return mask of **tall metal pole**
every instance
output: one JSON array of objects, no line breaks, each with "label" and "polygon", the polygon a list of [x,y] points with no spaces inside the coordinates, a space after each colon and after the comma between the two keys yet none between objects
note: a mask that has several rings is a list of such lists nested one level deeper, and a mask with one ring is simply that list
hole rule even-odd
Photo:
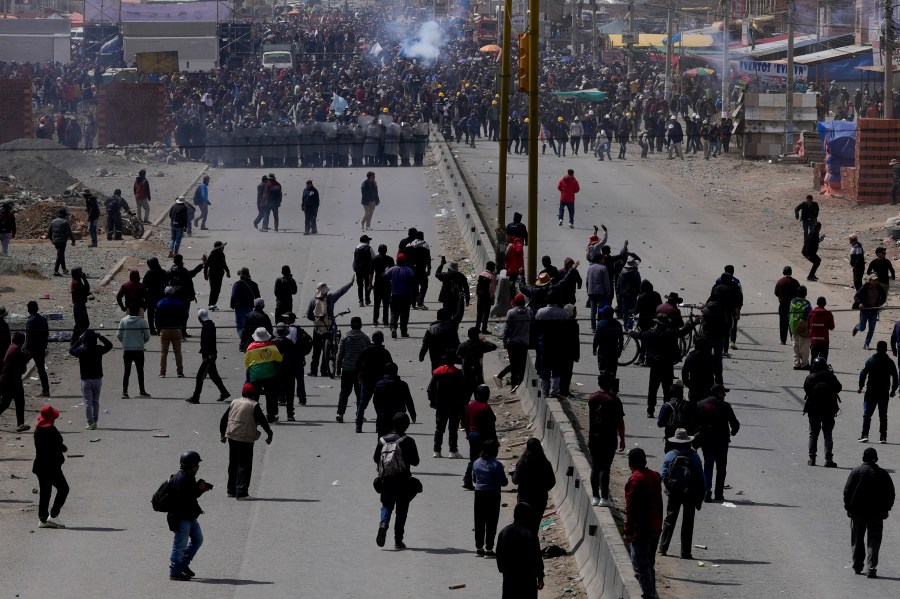
[{"label": "tall metal pole", "polygon": [[599,53],[599,49],[597,44],[598,40],[597,15],[597,0],[591,0],[592,14],[592,35],[591,39],[592,61],[597,61]]},{"label": "tall metal pole", "polygon": [[539,44],[540,25],[539,18],[540,11],[539,0],[529,0],[529,49],[528,53],[529,61],[529,107],[528,168],[528,223],[529,241],[527,257],[527,274],[528,280],[533,282],[536,277],[538,229],[538,141],[540,124],[539,117]]},{"label": "tall metal pole", "polygon": [[721,99],[722,113],[724,114],[728,112],[729,82],[729,40],[730,0],[723,0],[723,25],[722,34],[723,50],[722,57],[723,61],[722,70],[720,73],[721,79]]},{"label": "tall metal pole", "polygon": [[[634,46],[633,42],[629,42],[627,46],[628,52],[627,68],[628,72],[629,82],[634,75]],[[630,39],[633,39],[634,33],[634,0],[629,0],[629,35]]]},{"label": "tall metal pole", "polygon": [[785,153],[792,153],[793,143],[793,102],[794,80],[794,33],[795,29],[794,20],[794,14],[795,4],[794,0],[789,0],[788,5],[788,20],[787,33],[788,37],[787,56],[787,81],[786,90]]},{"label": "tall metal pole", "polygon": [[895,45],[893,19],[893,4],[894,0],[885,0],[885,24],[884,47],[885,55],[883,63],[884,65],[884,116],[887,120],[893,118],[893,56]]},{"label": "tall metal pole", "polygon": [[[501,69],[500,78],[501,82],[500,101],[499,161],[497,209],[497,231],[503,230],[506,223],[506,199],[507,177],[509,100],[510,96],[511,61],[511,22],[512,0],[504,0],[502,44],[501,55]],[[510,278],[515,277],[516,273],[507,273]]]},{"label": "tall metal pole", "polygon": [[577,42],[577,23],[576,18],[577,6],[574,0],[573,0],[571,5],[572,9],[571,22],[571,55],[575,56],[576,52]]},{"label": "tall metal pole", "polygon": [[666,52],[665,83],[665,99],[671,102],[672,92],[672,72],[673,50],[673,15],[672,4],[673,0],[668,0],[667,13],[667,24],[666,33],[667,37]]}]

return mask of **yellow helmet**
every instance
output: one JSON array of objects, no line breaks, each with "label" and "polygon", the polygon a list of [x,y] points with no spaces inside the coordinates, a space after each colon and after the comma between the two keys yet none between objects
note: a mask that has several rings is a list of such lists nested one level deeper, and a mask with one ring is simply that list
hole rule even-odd
[{"label": "yellow helmet", "polygon": [[456,92],[456,96],[461,96],[461,92]]},{"label": "yellow helmet", "polygon": [[439,92],[438,97],[443,97],[446,95],[442,92]]},{"label": "yellow helmet", "polygon": [[443,87],[442,84],[438,83],[437,85],[437,89],[441,89]]},{"label": "yellow helmet", "polygon": [[470,86],[470,84],[466,83],[465,86],[465,88],[469,88]]},{"label": "yellow helmet", "polygon": [[493,100],[492,103],[492,105],[496,105],[498,102],[495,100]]},{"label": "yellow helmet", "polygon": [[559,116],[557,120],[559,122],[563,122],[563,120],[564,120],[562,116]]},{"label": "yellow helmet", "polygon": [[383,108],[382,112],[384,113],[388,113],[389,111],[390,110],[386,107],[384,108]]},{"label": "yellow helmet", "polygon": [[524,120],[525,123],[528,123],[529,122],[529,118],[526,117]]},{"label": "yellow helmet", "polygon": [[495,94],[495,98],[500,98],[500,94]]}]

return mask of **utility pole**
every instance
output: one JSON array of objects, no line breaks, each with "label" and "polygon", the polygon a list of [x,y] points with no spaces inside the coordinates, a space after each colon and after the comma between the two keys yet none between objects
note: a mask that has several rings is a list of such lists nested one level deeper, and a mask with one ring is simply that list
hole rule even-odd
[{"label": "utility pole", "polygon": [[629,38],[630,40],[627,46],[628,50],[628,55],[627,66],[629,82],[634,75],[634,49],[633,45],[634,33],[634,0],[629,0]]},{"label": "utility pole", "polygon": [[[508,129],[511,65],[511,22],[512,0],[504,0],[501,57],[501,69],[500,78],[501,82],[500,103],[499,143],[500,143],[498,184],[497,217],[497,231],[503,230],[506,223],[506,201],[508,145]],[[507,273],[511,280],[516,273]]]},{"label": "utility pole", "polygon": [[577,40],[577,6],[574,0],[572,0],[571,9],[572,12],[571,17],[571,56],[576,56]]},{"label": "utility pole", "polygon": [[667,37],[666,52],[665,79],[665,99],[671,103],[672,93],[672,72],[673,50],[673,9],[672,4],[674,0],[668,0],[667,5],[667,22],[666,33]]},{"label": "utility pole", "polygon": [[893,55],[895,48],[894,38],[893,13],[893,4],[894,0],[885,0],[885,13],[884,56],[884,116],[887,120],[893,118]]},{"label": "utility pole", "polygon": [[597,0],[591,0],[592,14],[592,35],[591,39],[592,59],[594,61],[598,60],[599,50],[597,44],[598,41],[597,36]]},{"label": "utility pole", "polygon": [[528,222],[529,242],[527,256],[527,276],[529,282],[533,282],[536,277],[538,234],[538,140],[540,128],[539,111],[539,44],[540,24],[539,20],[540,10],[539,0],[529,0],[529,61],[528,65],[529,73],[529,106],[528,111],[529,117],[528,150]]},{"label": "utility pole", "polygon": [[787,56],[786,104],[785,139],[785,153],[791,153],[793,146],[793,102],[794,80],[794,33],[795,29],[794,18],[795,0],[789,0],[787,17],[788,17],[787,33],[788,37]]},{"label": "utility pole", "polygon": [[729,86],[729,75],[730,71],[729,58],[729,40],[730,0],[723,0],[723,24],[722,35],[723,49],[722,58],[723,62],[721,74],[721,102],[722,114],[727,114],[728,110]]}]

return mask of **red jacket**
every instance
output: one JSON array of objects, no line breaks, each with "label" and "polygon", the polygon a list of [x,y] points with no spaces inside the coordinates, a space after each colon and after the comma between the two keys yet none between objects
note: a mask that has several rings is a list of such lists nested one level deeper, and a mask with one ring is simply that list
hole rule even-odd
[{"label": "red jacket", "polygon": [[661,478],[659,473],[646,467],[642,469],[634,471],[625,486],[626,509],[626,519],[624,529],[624,539],[629,542],[638,537],[654,536],[660,534],[662,527],[662,514],[663,506],[662,501]]},{"label": "red jacket", "polygon": [[496,418],[494,412],[487,402],[484,402],[473,399],[466,407],[464,422],[464,427],[467,433],[479,433],[483,439],[496,438],[496,430],[495,426]]},{"label": "red jacket", "polygon": [[810,313],[808,317],[808,323],[810,334],[810,344],[829,344],[829,331],[834,330],[835,326],[833,314],[823,307],[816,306]]},{"label": "red jacket", "polygon": [[565,203],[574,203],[576,193],[580,192],[580,187],[576,178],[567,174],[561,178],[558,184],[558,189],[560,192],[560,202]]}]

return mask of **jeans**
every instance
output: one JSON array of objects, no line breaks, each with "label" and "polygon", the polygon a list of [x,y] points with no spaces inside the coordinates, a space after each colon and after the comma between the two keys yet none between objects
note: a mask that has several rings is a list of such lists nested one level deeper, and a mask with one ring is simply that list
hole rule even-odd
[{"label": "jeans", "polygon": [[679,510],[683,512],[681,532],[681,555],[686,556],[692,553],[692,543],[695,514],[696,498],[688,497],[682,494],[669,494],[666,509],[666,514],[664,518],[659,547],[660,552],[667,552],[672,539],[679,515]]},{"label": "jeans", "polygon": [[132,363],[134,364],[137,375],[139,388],[139,393],[146,393],[144,382],[144,350],[125,350],[123,353],[124,373],[123,378],[123,393],[127,394],[128,390]]},{"label": "jeans", "polygon": [[268,206],[262,205],[258,207],[258,212],[257,216],[254,220],[253,223],[255,227],[261,222],[266,215],[268,210]]},{"label": "jeans", "polygon": [[474,495],[474,520],[475,544],[477,549],[485,548],[492,550],[494,546],[501,501],[500,490],[475,490]]},{"label": "jeans", "polygon": [[306,209],[304,212],[304,227],[305,233],[310,234],[317,234],[317,210]]},{"label": "jeans", "polygon": [[341,378],[341,390],[340,388],[337,410],[337,414],[343,416],[346,411],[350,393],[353,392],[356,398],[358,407],[360,398],[360,385],[358,381],[358,372],[354,369],[342,369]]},{"label": "jeans", "polygon": [[869,346],[873,336],[878,316],[878,310],[862,308],[859,314],[859,323],[854,328],[854,332],[861,332],[867,330],[867,333],[864,345],[865,347]]},{"label": "jeans", "polygon": [[591,462],[590,482],[593,496],[608,499],[610,492],[609,488],[610,482],[611,467],[616,451],[615,438],[613,442],[604,447],[591,444],[590,448]]},{"label": "jeans", "polygon": [[864,516],[851,516],[851,540],[853,568],[857,571],[862,571],[864,564],[869,571],[876,571],[878,563],[883,530],[883,519],[881,514],[874,514],[868,517]]},{"label": "jeans", "polygon": [[263,218],[262,225],[262,230],[268,230],[269,226],[269,219],[270,213],[273,218],[274,230],[277,232],[279,228],[279,206],[271,206],[267,208]]},{"label": "jeans", "polygon": [[162,329],[160,332],[160,343],[161,347],[160,360],[160,376],[165,376],[166,372],[168,354],[170,345],[175,356],[176,372],[177,376],[183,376],[183,369],[181,347],[182,338],[180,329]]},{"label": "jeans", "polygon": [[600,308],[609,304],[609,299],[607,295],[599,294],[588,294],[588,298],[591,312],[590,316],[591,322],[591,328],[593,331],[596,327],[597,316]]},{"label": "jeans", "polygon": [[237,334],[240,339],[243,335],[244,322],[246,317],[252,310],[252,308],[244,308],[235,308],[234,310]]},{"label": "jeans", "polygon": [[483,444],[486,438],[477,432],[469,432],[467,435],[467,439],[469,443],[469,461],[464,476],[464,484],[468,485],[472,485],[472,466],[475,460],[479,458]]},{"label": "jeans", "polygon": [[203,543],[203,534],[197,519],[191,520],[180,520],[175,523],[174,538],[172,550],[170,558],[170,575],[177,576],[181,574],[184,567],[188,567]]},{"label": "jeans", "polygon": [[32,360],[33,360],[40,379],[42,391],[49,394],[49,379],[47,373],[45,364],[46,356],[45,352],[41,351],[35,351],[31,354]]},{"label": "jeans", "polygon": [[864,397],[864,411],[862,431],[862,436],[867,437],[869,432],[872,417],[877,407],[879,415],[879,427],[880,439],[886,439],[887,427],[887,416],[889,397],[887,390],[881,393],[881,397],[875,397],[867,391]]},{"label": "jeans", "polygon": [[396,507],[396,517],[394,531],[394,535],[395,541],[402,541],[404,535],[409,506],[410,502],[406,495],[405,490],[396,488],[394,485],[386,486],[380,497],[382,505],[380,512],[380,525],[386,528],[389,526],[392,513]]},{"label": "jeans", "polygon": [[228,393],[227,389],[224,385],[216,367],[216,358],[215,354],[204,354],[202,361],[197,373],[196,378],[195,388],[192,399],[199,400],[201,393],[204,380],[208,375],[210,379],[216,386],[220,392],[220,396],[224,396]]},{"label": "jeans", "polygon": [[205,229],[207,221],[208,215],[208,204],[199,204],[198,208],[200,216],[195,218],[195,221],[198,221],[202,229]]},{"label": "jeans", "polygon": [[96,379],[81,379],[81,388],[84,400],[86,420],[88,424],[96,424],[99,417],[99,406],[100,394],[102,386],[102,378]]},{"label": "jeans", "polygon": [[528,347],[528,343],[509,342],[507,347],[509,356],[510,364],[506,367],[498,374],[498,378],[503,378],[507,373],[511,373],[511,386],[518,386],[523,382],[527,357]]},{"label": "jeans", "polygon": [[532,575],[524,575],[517,573],[504,573],[502,580],[502,599],[538,599],[539,591],[537,585],[537,578]]},{"label": "jeans", "polygon": [[54,242],[53,244],[56,250],[56,259],[54,268],[54,272],[58,273],[61,267],[63,272],[67,272],[65,257],[66,246],[66,242],[65,241],[61,242]]},{"label": "jeans", "polygon": [[460,413],[451,406],[447,408],[439,408],[435,413],[436,423],[433,448],[434,452],[440,452],[442,447],[444,431],[449,428],[448,433],[448,440],[450,452],[453,453],[458,451],[458,430],[460,418]]},{"label": "jeans", "polygon": [[243,497],[249,495],[249,486],[252,473],[252,469],[254,442],[245,442],[228,439],[229,456],[228,469],[228,476],[226,489],[227,493],[239,497]]},{"label": "jeans", "polygon": [[814,460],[817,454],[818,438],[821,430],[824,442],[824,451],[826,462],[832,461],[833,455],[833,441],[832,434],[835,422],[834,419],[825,420],[809,415],[809,457]]},{"label": "jeans", "polygon": [[573,226],[574,208],[574,202],[563,202],[561,201],[559,205],[559,211],[558,218],[561,222],[564,218],[564,211],[567,210],[569,217],[569,224]]},{"label": "jeans", "polygon": [[716,471],[715,492],[715,497],[722,497],[724,492],[724,487],[727,470],[728,443],[710,444],[702,447],[703,454],[705,483],[708,495],[713,490],[712,477],[714,467]]},{"label": "jeans", "polygon": [[374,304],[373,321],[376,325],[379,321],[379,312],[382,311],[382,324],[386,325],[389,321],[389,310],[391,297],[389,284],[386,288],[383,284],[376,282],[374,286],[374,296],[373,300]]},{"label": "jeans", "polygon": [[171,229],[170,249],[174,254],[178,254],[180,249],[181,242],[184,235],[184,228],[180,227],[172,226]]},{"label": "jeans", "polygon": [[641,599],[653,599],[657,598],[655,575],[655,556],[660,534],[635,537],[630,543],[630,555],[635,576],[641,587]]},{"label": "jeans", "polygon": [[[49,516],[55,518],[58,516],[67,498],[69,491],[69,487],[65,477],[60,468],[53,471],[41,472],[37,474],[39,485],[39,500],[38,513],[40,522],[45,522]],[[52,508],[48,510],[53,487],[57,488],[57,493]]]},{"label": "jeans", "polygon": [[93,245],[96,245],[98,240],[97,235],[97,225],[96,220],[90,220],[88,229],[91,240]]},{"label": "jeans", "polygon": [[0,233],[0,253],[5,256],[8,255],[8,249],[10,240],[12,236],[11,233]]},{"label": "jeans", "polygon": [[364,381],[359,386],[359,392],[357,404],[356,417],[355,421],[357,430],[361,428],[366,410],[374,392],[375,385],[378,381],[372,381],[368,382]]},{"label": "jeans", "polygon": [[20,378],[16,376],[12,381],[4,385],[0,391],[0,415],[8,408],[11,403],[15,404],[16,421],[18,427],[24,425],[24,413],[25,409],[24,398],[24,389]]}]

